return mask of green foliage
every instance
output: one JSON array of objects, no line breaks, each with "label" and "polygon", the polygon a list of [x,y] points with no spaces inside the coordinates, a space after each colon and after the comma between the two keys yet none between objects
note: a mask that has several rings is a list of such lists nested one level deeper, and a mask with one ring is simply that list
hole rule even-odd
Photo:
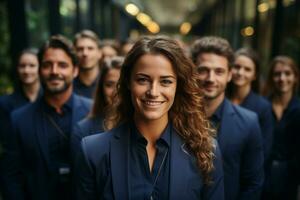
[{"label": "green foliage", "polygon": [[4,1],[0,1],[0,34],[0,63],[0,95],[3,94],[7,93],[12,90],[12,81],[9,76],[11,68],[10,69],[11,64],[9,51],[10,39],[10,33],[8,29],[8,19],[7,15],[8,15],[6,7],[6,2]]}]

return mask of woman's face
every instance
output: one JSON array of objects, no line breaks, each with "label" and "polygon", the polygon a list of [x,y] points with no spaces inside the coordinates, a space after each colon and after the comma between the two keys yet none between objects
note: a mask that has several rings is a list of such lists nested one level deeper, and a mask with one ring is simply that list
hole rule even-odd
[{"label": "woman's face", "polygon": [[255,64],[251,59],[246,56],[242,55],[241,55],[236,58],[234,65],[232,69],[232,82],[238,87],[248,86],[251,85],[251,82],[256,79],[256,75]]},{"label": "woman's face", "polygon": [[280,94],[288,93],[293,91],[296,81],[296,77],[291,67],[290,66],[279,63],[277,63],[274,68],[273,71],[273,81],[275,90]]},{"label": "woman's face", "polygon": [[19,62],[17,67],[17,71],[19,76],[19,78],[22,83],[22,84],[29,85],[34,83],[39,80],[38,69],[38,65],[39,67],[37,56],[33,55],[34,54],[25,53],[20,57]]},{"label": "woman's face", "polygon": [[119,79],[120,77],[120,70],[118,69],[109,69],[107,73],[104,78],[103,85],[103,89],[104,95],[106,99],[106,100],[109,104],[112,103],[112,98],[116,91],[116,87]]},{"label": "woman's face", "polygon": [[177,77],[174,71],[173,67],[171,63],[165,56],[161,55],[146,54],[139,58],[135,64],[132,71],[131,75],[129,88],[131,92],[131,96],[134,109],[134,113],[135,119],[142,120],[147,122],[155,120],[168,120],[168,112],[172,106],[175,96],[177,84]]}]

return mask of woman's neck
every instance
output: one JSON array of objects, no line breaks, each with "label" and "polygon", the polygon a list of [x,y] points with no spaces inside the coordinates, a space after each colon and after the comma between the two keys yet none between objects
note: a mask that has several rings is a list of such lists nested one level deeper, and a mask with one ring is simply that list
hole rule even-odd
[{"label": "woman's neck", "polygon": [[137,116],[135,116],[134,119],[135,124],[140,133],[141,133],[150,144],[155,144],[156,142],[160,137],[166,127],[168,123],[168,118],[166,117],[160,118],[162,119],[152,120],[147,120],[149,121],[144,120]]},{"label": "woman's neck", "polygon": [[291,92],[288,92],[280,94],[273,95],[272,102],[273,104],[280,105],[285,109],[288,105],[293,96],[292,90]]},{"label": "woman's neck", "polygon": [[245,86],[239,87],[235,86],[233,89],[233,94],[231,98],[232,103],[239,105],[240,104],[243,102],[250,92],[251,90],[251,86],[250,84]]},{"label": "woman's neck", "polygon": [[37,81],[33,83],[28,85],[22,85],[22,89],[25,95],[29,100],[31,102],[35,101],[38,96],[40,88],[40,84],[39,81]]}]

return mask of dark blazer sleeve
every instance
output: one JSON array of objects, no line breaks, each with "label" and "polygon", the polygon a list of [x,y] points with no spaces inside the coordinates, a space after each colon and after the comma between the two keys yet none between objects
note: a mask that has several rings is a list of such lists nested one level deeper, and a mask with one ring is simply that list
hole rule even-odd
[{"label": "dark blazer sleeve", "polygon": [[241,169],[240,184],[240,189],[239,200],[256,200],[260,199],[260,196],[264,179],[264,171],[263,165],[264,161],[263,152],[263,148],[261,132],[258,121],[256,115],[249,115],[248,122],[245,126],[249,126],[249,132],[247,141],[248,141],[245,145],[242,157],[241,166],[240,171]]},{"label": "dark blazer sleeve", "polygon": [[85,140],[83,139],[81,143],[77,158],[76,157],[75,172],[75,178],[74,182],[75,186],[75,190],[74,192],[76,193],[75,198],[78,200],[95,200],[97,199],[96,186],[96,180],[95,182],[96,176],[95,169],[93,169],[87,155],[86,148]]},{"label": "dark blazer sleeve", "polygon": [[17,116],[18,118],[18,113],[13,112],[11,118],[10,124],[12,125],[12,129],[11,134],[7,142],[7,150],[4,158],[6,163],[5,170],[4,180],[5,186],[5,190],[4,194],[6,199],[11,200],[20,200],[25,199],[24,185],[23,184],[24,179],[22,171],[22,158],[20,154],[20,148],[18,131],[18,127],[16,123],[15,123]]},{"label": "dark blazer sleeve", "polygon": [[79,150],[75,165],[73,189],[74,189],[75,199],[80,200],[89,200],[100,199],[104,196],[103,192],[106,186],[110,184],[109,165],[109,152],[110,138],[110,134],[104,133],[84,137],[81,141],[80,150]]},{"label": "dark blazer sleeve", "polygon": [[222,158],[218,143],[216,141],[215,144],[216,145],[215,150],[214,169],[211,176],[212,178],[212,182],[210,185],[206,185],[203,192],[203,200],[224,200],[224,180],[223,171]]}]

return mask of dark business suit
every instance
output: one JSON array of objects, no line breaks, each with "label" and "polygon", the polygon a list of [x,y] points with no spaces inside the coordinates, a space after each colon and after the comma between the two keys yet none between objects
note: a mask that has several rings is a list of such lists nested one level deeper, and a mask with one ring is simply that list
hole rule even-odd
[{"label": "dark business suit", "polygon": [[[16,109],[30,103],[30,101],[29,100],[21,90],[17,90],[11,94],[2,96],[0,98],[0,122],[1,126],[0,131],[0,194],[2,190],[6,191],[6,185],[4,184],[3,177],[6,172],[4,171],[5,169],[6,161],[4,161],[8,145],[11,138],[10,116],[11,112]],[[40,90],[38,95],[38,99],[41,95],[43,90]]]},{"label": "dark business suit", "polygon": [[297,97],[293,97],[290,101],[287,107],[284,111],[281,119],[277,120],[274,112],[273,114],[274,126],[272,151],[271,152],[270,164],[269,173],[267,174],[266,195],[266,200],[284,200],[282,199],[296,200],[297,192],[297,186],[299,182],[298,176],[299,174],[299,148],[300,144],[299,140],[300,120],[300,102]]},{"label": "dark business suit", "polygon": [[[42,106],[43,104],[43,98],[30,105],[25,106],[13,112],[11,117],[14,130],[13,133],[14,139],[10,145],[10,148],[8,152],[8,157],[9,161],[7,167],[9,170],[6,180],[9,190],[10,199],[16,199],[45,200],[49,199],[50,200],[54,199],[52,195],[56,195],[55,190],[56,185],[59,175],[57,171],[53,166],[50,160],[49,150],[49,146],[47,138],[48,133],[46,127],[46,123],[50,123],[46,119]],[[91,103],[88,99],[74,95],[72,113],[72,124],[74,124],[86,116],[90,109]]]},{"label": "dark business suit", "polygon": [[221,151],[223,159],[224,175],[225,197],[226,200],[241,200],[248,199],[250,200],[259,199],[261,192],[264,179],[263,170],[263,149],[261,133],[256,114],[239,106],[233,105],[229,100],[225,99],[223,103],[223,108],[222,117],[218,131],[217,138]]},{"label": "dark business suit", "polygon": [[264,156],[265,160],[268,160],[270,155],[272,144],[273,125],[272,112],[272,107],[270,103],[264,97],[260,96],[252,91],[250,91],[250,92],[245,99],[240,105],[241,106],[250,110],[256,113],[258,117],[262,135],[263,139],[264,151]]},{"label": "dark business suit", "polygon": [[77,154],[80,148],[80,143],[82,138],[86,136],[92,135],[98,133],[100,133],[104,131],[103,124],[103,118],[101,117],[96,117],[92,118],[88,117],[89,118],[85,118],[78,122],[73,128],[71,138],[71,151],[72,159],[75,160]]},{"label": "dark business suit", "polygon": [[[122,200],[130,199],[130,193],[129,189],[130,179],[128,172],[130,164],[128,161],[129,152],[130,128],[130,124],[124,124],[107,132],[86,137],[82,139],[81,146],[81,152],[78,158],[75,173],[76,177],[75,181],[77,186],[75,190],[77,199],[80,200],[111,199]],[[224,199],[223,176],[220,153],[218,147],[216,149],[215,170],[212,175],[212,180],[215,182],[210,186],[205,186],[195,162],[195,158],[189,153],[179,135],[173,129],[170,151],[170,172],[169,199],[175,200],[184,199],[209,199],[220,200]],[[201,195],[194,192],[201,190]]]}]

